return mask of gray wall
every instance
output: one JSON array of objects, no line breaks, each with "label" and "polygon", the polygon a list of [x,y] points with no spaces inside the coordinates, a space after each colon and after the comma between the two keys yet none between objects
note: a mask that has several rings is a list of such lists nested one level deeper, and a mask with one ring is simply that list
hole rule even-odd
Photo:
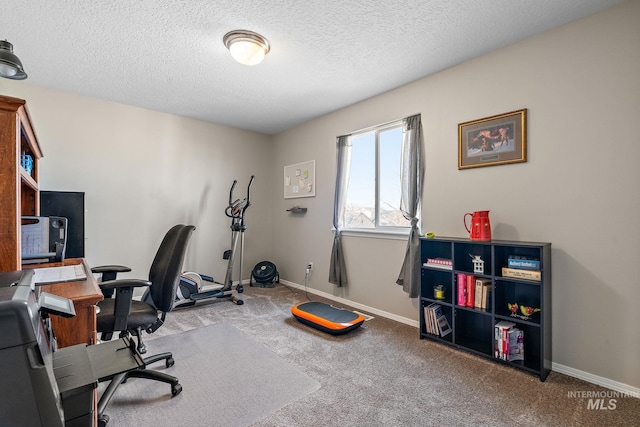
[{"label": "gray wall", "polygon": [[[307,260],[316,263],[310,285],[321,292],[367,305],[377,310],[417,322],[419,306],[395,285],[406,244],[397,240],[345,237],[345,254],[351,284],[347,290],[337,289],[327,281],[332,238],[331,228],[335,165],[335,136],[420,112],[425,136],[426,168],[422,232],[433,231],[438,235],[465,237],[463,213],[488,208],[495,239],[551,242],[553,270],[553,359],[557,370],[613,386],[628,385],[640,388],[640,334],[636,331],[640,321],[640,287],[634,277],[640,254],[640,223],[639,219],[640,145],[636,123],[640,112],[640,3],[635,0],[476,59],[279,134],[274,138],[276,170],[273,178],[274,230],[281,243],[274,247],[274,257],[285,278],[300,284]],[[464,170],[457,170],[457,124],[522,108],[528,108],[528,163]],[[310,210],[305,217],[289,217],[285,211],[293,202],[282,198],[282,166],[312,159],[316,159],[317,198],[296,200]]]},{"label": "gray wall", "polygon": [[0,93],[26,99],[44,155],[41,164],[40,188],[44,190],[85,191],[86,257],[90,265],[121,263],[132,267],[131,277],[145,277],[164,233],[175,223],[189,223],[197,226],[189,248],[184,268],[209,275],[220,281],[224,280],[227,262],[222,259],[223,250],[229,249],[231,240],[230,221],[224,213],[233,179],[239,180],[234,195],[244,197],[250,176],[254,174],[256,179],[252,189],[252,204],[246,215],[245,259],[243,277],[248,278],[252,266],[270,252],[272,236],[270,187],[272,171],[267,160],[271,158],[270,137],[254,133],[115,103],[37,87],[24,82],[13,82],[3,79],[0,83]]}]

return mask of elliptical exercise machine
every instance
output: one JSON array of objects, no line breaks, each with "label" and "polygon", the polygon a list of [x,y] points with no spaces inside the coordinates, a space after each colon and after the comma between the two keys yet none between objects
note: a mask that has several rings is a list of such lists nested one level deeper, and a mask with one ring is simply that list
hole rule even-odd
[{"label": "elliptical exercise machine", "polygon": [[[223,256],[228,262],[224,283],[214,281],[213,277],[191,272],[186,272],[181,276],[174,307],[180,307],[193,305],[198,301],[215,298],[219,299],[228,298],[237,305],[242,305],[244,301],[235,294],[243,293],[242,274],[242,269],[244,245],[244,233],[247,228],[245,224],[245,214],[250,204],[250,188],[255,178],[252,174],[248,185],[246,198],[233,200],[233,192],[238,180],[234,180],[229,193],[229,202],[224,214],[231,219],[231,249],[225,251]],[[236,251],[238,243],[240,239],[240,252],[238,282],[234,289],[233,282],[233,269],[236,258]],[[202,285],[202,280],[212,283],[212,285]]]}]

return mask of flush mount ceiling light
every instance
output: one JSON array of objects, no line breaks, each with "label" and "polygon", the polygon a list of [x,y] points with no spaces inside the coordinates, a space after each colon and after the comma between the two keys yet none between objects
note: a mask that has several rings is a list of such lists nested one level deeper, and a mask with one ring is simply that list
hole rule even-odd
[{"label": "flush mount ceiling light", "polygon": [[234,30],[226,34],[223,38],[223,42],[230,52],[232,57],[238,62],[245,65],[255,65],[261,62],[270,49],[270,45],[267,39],[260,35],[254,32],[246,30]]},{"label": "flush mount ceiling light", "polygon": [[25,73],[21,62],[13,52],[13,45],[5,40],[0,40],[0,77],[17,80],[22,80],[27,78],[27,74]]}]

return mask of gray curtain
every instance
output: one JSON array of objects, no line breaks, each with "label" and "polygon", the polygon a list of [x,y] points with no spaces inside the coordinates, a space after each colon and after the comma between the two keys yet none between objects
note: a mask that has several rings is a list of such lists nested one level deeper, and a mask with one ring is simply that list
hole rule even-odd
[{"label": "gray curtain", "polygon": [[341,239],[341,232],[344,225],[344,213],[346,202],[346,196],[349,179],[351,152],[351,140],[350,135],[337,137],[337,170],[334,203],[333,226],[335,230],[334,240],[331,257],[329,276],[329,282],[339,287],[348,286],[347,273]]},{"label": "gray curtain", "polygon": [[396,283],[402,286],[404,291],[408,293],[410,298],[415,298],[419,297],[420,283],[420,232],[418,215],[420,211],[424,176],[423,139],[421,120],[420,114],[403,119],[403,136],[401,166],[401,201],[400,208],[405,218],[411,221],[411,228],[404,260],[399,276]]}]

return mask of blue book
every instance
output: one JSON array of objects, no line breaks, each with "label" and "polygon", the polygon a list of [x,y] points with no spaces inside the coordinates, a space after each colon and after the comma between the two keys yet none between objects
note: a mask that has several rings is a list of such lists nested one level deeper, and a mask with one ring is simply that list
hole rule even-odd
[{"label": "blue book", "polygon": [[512,258],[508,258],[508,268],[520,269],[533,270],[540,270],[540,261],[534,259]]}]

